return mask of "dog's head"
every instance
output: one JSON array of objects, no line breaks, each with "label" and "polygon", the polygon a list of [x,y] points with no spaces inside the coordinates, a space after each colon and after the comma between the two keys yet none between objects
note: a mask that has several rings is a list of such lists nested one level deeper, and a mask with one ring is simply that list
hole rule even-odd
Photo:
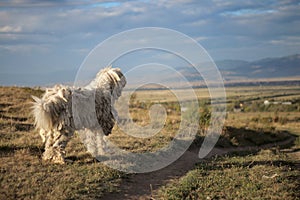
[{"label": "dog's head", "polygon": [[117,99],[121,96],[122,91],[126,84],[126,79],[125,77],[119,68],[115,68],[107,67],[99,72],[96,76],[96,78],[85,88],[95,90],[96,115],[99,123],[102,128],[105,135],[109,135],[113,129],[117,115],[117,114],[114,108],[114,104]]},{"label": "dog's head", "polygon": [[96,78],[93,82],[94,87],[98,88],[99,87],[105,87],[105,88],[110,90],[112,95],[115,99],[119,98],[121,95],[122,91],[126,84],[126,79],[125,77],[119,68],[117,68],[107,67],[99,72],[96,77]]}]

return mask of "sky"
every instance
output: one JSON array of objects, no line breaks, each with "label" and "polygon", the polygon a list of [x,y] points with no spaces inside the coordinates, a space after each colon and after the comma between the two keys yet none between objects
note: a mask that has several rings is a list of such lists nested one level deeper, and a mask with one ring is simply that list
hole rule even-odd
[{"label": "sky", "polygon": [[[269,57],[279,57],[299,53],[300,47],[300,2],[296,0],[191,0],[139,0],[121,1],[87,0],[46,0],[42,1],[34,0],[1,0],[0,5],[0,85],[17,85],[24,86],[45,85],[60,82],[72,82],[79,68],[90,51],[108,38],[121,32],[136,28],[149,27],[160,27],[175,30],[188,36],[203,46],[213,60],[235,59],[251,61]],[[112,45],[111,50],[115,49]]]}]

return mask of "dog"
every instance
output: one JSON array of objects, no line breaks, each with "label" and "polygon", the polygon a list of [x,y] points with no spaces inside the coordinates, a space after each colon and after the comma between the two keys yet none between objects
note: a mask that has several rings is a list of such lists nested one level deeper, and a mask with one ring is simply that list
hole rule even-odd
[{"label": "dog", "polygon": [[[61,164],[65,163],[65,148],[68,142],[73,135],[75,131],[80,131],[84,134],[92,134],[90,133],[101,134],[107,137],[111,132],[117,119],[117,113],[114,107],[114,102],[121,96],[122,91],[126,84],[126,79],[119,68],[108,67],[98,72],[94,80],[84,88],[77,88],[60,85],[57,85],[52,88],[46,90],[41,98],[32,95],[33,101],[32,112],[34,119],[34,124],[37,130],[38,129],[45,146],[45,151],[42,157],[43,160]],[[103,146],[105,142],[102,139]]]}]

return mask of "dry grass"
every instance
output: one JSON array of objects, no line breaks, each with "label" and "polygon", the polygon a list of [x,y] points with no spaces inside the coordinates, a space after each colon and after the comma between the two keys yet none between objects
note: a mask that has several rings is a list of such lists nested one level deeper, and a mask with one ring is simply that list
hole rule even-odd
[{"label": "dry grass", "polygon": [[41,155],[43,151],[43,146],[40,137],[33,128],[32,124],[33,120],[29,114],[30,112],[31,94],[39,96],[43,91],[37,90],[33,90],[29,88],[21,88],[11,87],[7,88],[0,88],[0,160],[0,199],[99,199],[104,193],[117,191],[119,183],[124,174],[115,170],[109,168],[95,161],[85,150],[78,137],[74,137],[67,147],[68,154],[68,158],[74,160],[73,163],[65,165],[57,165],[49,163],[43,163],[41,160]]},{"label": "dry grass", "polygon": [[[59,165],[41,162],[41,157],[44,149],[39,136],[34,129],[32,124],[33,120],[30,114],[30,95],[40,96],[42,91],[37,89],[10,87],[0,87],[0,199],[100,199],[104,194],[118,192],[122,180],[130,179],[130,175],[111,169],[98,162],[87,153],[85,148],[76,134],[67,147],[67,156],[72,162],[65,165]],[[244,199],[259,198],[268,199],[297,198],[297,189],[299,189],[299,169],[295,163],[295,157],[288,157],[278,151],[269,152],[264,151],[256,155],[226,157],[210,160],[199,164],[196,168],[180,179],[176,179],[164,187],[157,194],[157,199],[173,199],[222,198],[229,199],[234,197]],[[228,112],[226,127],[217,145],[221,147],[252,146],[257,146],[284,140],[289,137],[288,132],[300,135],[299,112],[259,112],[250,112],[238,113]],[[153,101],[162,103],[166,110],[168,115],[163,129],[153,137],[144,139],[128,136],[117,125],[109,139],[123,149],[134,152],[155,151],[167,145],[174,137],[179,127],[181,118],[179,104],[175,102],[174,94],[164,91],[158,91],[150,92],[138,91],[130,107],[130,112],[134,122],[142,126],[148,125],[150,121],[148,113]],[[244,88],[228,88],[229,104],[238,97],[244,100],[254,98],[261,92],[249,87]],[[282,87],[274,88],[264,88],[264,96],[275,96],[281,93]],[[209,96],[206,89],[197,89],[196,92],[201,102],[205,102]],[[286,98],[295,98],[298,88],[285,88]],[[200,145],[203,138],[203,132],[199,131],[196,144]],[[284,122],[274,121],[277,115],[285,117]],[[300,148],[299,136],[294,147],[295,151]],[[270,177],[277,173],[277,177],[262,179],[263,176]]]},{"label": "dry grass", "polygon": [[[277,142],[287,139],[291,133],[296,137],[294,144],[291,149],[282,151],[278,147],[271,150],[263,150],[256,153],[243,152],[234,156],[218,157],[201,162],[192,170],[184,176],[178,179],[174,179],[153,194],[156,199],[292,199],[300,199],[299,191],[300,189],[300,159],[299,155],[300,143],[300,136],[299,109],[288,112],[235,112],[229,110],[226,121],[226,128],[218,141],[217,145],[223,147],[257,146],[272,142]],[[227,88],[227,93],[228,107],[232,106],[236,102],[248,102],[248,104],[259,101],[260,103],[267,99],[271,98],[277,101],[289,101],[297,100],[299,103],[299,87],[275,86],[277,87],[262,87],[264,88],[251,87]],[[286,152],[292,152],[287,155]]]},{"label": "dry grass", "polygon": [[156,195],[155,195],[157,199],[216,199],[281,199],[294,200],[300,198],[298,193],[300,188],[299,179],[299,171],[296,170],[295,161],[288,160],[284,154],[273,152],[269,150],[265,150],[254,155],[242,156],[224,157],[199,163],[196,167],[181,178],[173,181],[160,189]]}]

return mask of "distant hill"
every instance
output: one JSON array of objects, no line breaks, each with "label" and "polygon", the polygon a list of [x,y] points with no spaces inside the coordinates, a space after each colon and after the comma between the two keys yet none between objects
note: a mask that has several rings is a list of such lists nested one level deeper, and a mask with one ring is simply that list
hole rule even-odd
[{"label": "distant hill", "polygon": [[[254,61],[234,60],[224,60],[214,61],[220,71],[224,80],[228,83],[237,83],[246,82],[251,83],[259,81],[269,82],[270,81],[283,81],[283,79],[288,81],[293,80],[300,81],[300,54],[297,54],[288,56],[275,58],[267,58]],[[181,65],[174,67],[177,73],[170,73],[170,69],[155,65],[154,67],[150,68],[145,67],[141,68],[136,68],[133,73],[126,74],[128,81],[127,85],[131,84],[135,86],[140,85],[147,80],[153,83],[159,83],[170,82],[173,86],[182,85],[181,81],[186,82],[181,78],[183,77],[189,81],[193,85],[206,85],[202,77],[194,67]],[[10,85],[33,86],[39,85],[42,86],[47,86],[59,83],[66,83],[72,85],[76,76],[76,69],[69,70],[65,69],[45,73],[42,71],[38,72],[34,71],[22,72],[6,72],[1,71],[0,76],[0,85]],[[210,67],[209,68],[210,63],[201,63],[203,64],[198,64],[205,73],[209,73]]]},{"label": "distant hill", "polygon": [[255,61],[250,62],[238,60],[227,60],[217,61],[216,64],[221,72],[225,79],[234,79],[245,78],[249,79],[266,78],[275,78],[300,76],[300,54],[295,54],[297,55],[292,55],[284,57],[276,58],[267,58]]},{"label": "distant hill", "polygon": [[[300,79],[300,54],[299,54],[276,58],[267,58],[255,61],[231,60],[221,60],[215,62],[225,81],[234,82],[255,82],[259,80],[271,81],[275,81],[290,80],[290,78],[294,79],[296,77],[297,80]],[[196,69],[190,66],[180,67],[176,68],[182,75],[190,81],[195,83],[201,81],[202,83],[203,79]],[[199,64],[200,68],[205,69],[206,65],[209,66],[206,62],[201,64]],[[209,69],[209,67],[206,68]]]}]

